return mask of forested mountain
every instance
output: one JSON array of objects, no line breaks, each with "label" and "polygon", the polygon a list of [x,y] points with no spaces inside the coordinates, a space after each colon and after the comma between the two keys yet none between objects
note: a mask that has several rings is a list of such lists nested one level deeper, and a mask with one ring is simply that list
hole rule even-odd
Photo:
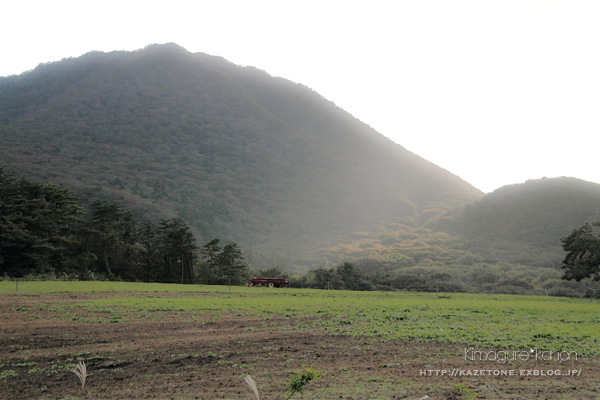
[{"label": "forested mountain", "polygon": [[479,263],[493,264],[502,263],[539,267],[558,268],[565,255],[560,239],[585,223],[597,220],[600,212],[600,185],[573,178],[562,177],[532,180],[519,184],[505,186],[464,207],[450,210],[443,216],[426,224],[420,224],[418,220],[408,217],[392,219],[381,224],[374,230],[353,233],[351,240],[328,249],[331,260],[354,260],[368,259],[382,261],[392,268],[435,268],[468,266]]},{"label": "forested mountain", "polygon": [[239,242],[250,263],[260,267],[299,264],[319,251],[350,239],[355,232],[376,230],[379,223],[407,218],[418,226],[480,198],[484,194],[456,176],[397,145],[307,87],[268,74],[255,68],[237,66],[219,57],[191,53],[174,44],[153,45],[136,52],[92,52],[80,57],[42,65],[21,75],[0,78],[0,163],[16,174],[25,173],[48,182],[70,186],[86,207],[95,197],[122,200],[141,220],[180,217],[192,227],[200,244],[215,237]]},{"label": "forested mountain", "polygon": [[537,266],[558,267],[565,256],[561,246],[560,238],[568,235],[573,229],[578,228],[587,222],[597,221],[600,211],[600,185],[578,179],[562,177],[530,180],[522,184],[509,185],[498,189],[453,215],[445,216],[439,223],[439,227],[452,234],[467,241],[465,248],[480,255],[488,262],[506,261],[520,264]]},{"label": "forested mountain", "polygon": [[[431,291],[471,291],[493,293],[536,294],[579,297],[583,296],[600,298],[600,284],[587,280],[579,282],[560,280],[563,271],[559,268],[566,255],[560,239],[569,235],[574,229],[597,220],[600,212],[600,185],[573,178],[544,178],[501,188],[466,206],[450,210],[442,217],[430,220],[424,224],[414,217],[395,218],[363,232],[356,232],[346,241],[323,251],[323,258],[330,261],[330,267],[341,260],[350,261],[370,277],[370,281],[379,288],[391,287],[408,290]],[[308,277],[317,281],[332,272],[316,270]]]}]

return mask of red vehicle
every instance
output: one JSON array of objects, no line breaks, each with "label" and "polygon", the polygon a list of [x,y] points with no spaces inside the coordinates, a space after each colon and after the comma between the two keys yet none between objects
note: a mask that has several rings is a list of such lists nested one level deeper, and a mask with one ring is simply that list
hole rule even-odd
[{"label": "red vehicle", "polygon": [[278,287],[283,286],[289,284],[289,282],[287,279],[279,278],[271,278],[255,277],[251,280],[253,281],[248,284],[248,286],[259,286]]}]

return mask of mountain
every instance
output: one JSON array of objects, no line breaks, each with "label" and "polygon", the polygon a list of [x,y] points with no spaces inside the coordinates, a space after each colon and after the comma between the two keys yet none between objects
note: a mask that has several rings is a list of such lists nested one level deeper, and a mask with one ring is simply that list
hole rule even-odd
[{"label": "mountain", "polygon": [[256,68],[236,66],[225,59],[200,53],[193,54],[174,44],[152,45],[135,52],[95,52],[39,66],[21,75],[0,78],[0,163],[13,171],[72,187],[86,205],[95,197],[121,199],[141,217],[151,219],[179,216],[194,228],[199,243],[216,237],[239,242],[252,263],[261,266],[295,263],[348,239],[355,232],[374,229],[383,222],[406,217],[420,225],[483,197],[483,193],[449,172],[425,160],[388,139],[309,88],[281,78],[275,78]]},{"label": "mountain", "polygon": [[597,221],[600,211],[600,185],[573,178],[551,178],[546,178],[503,187],[470,204],[449,210],[443,215],[427,220],[406,216],[390,219],[368,230],[353,233],[349,239],[327,249],[323,254],[333,263],[343,260],[350,260],[366,265],[368,271],[409,269],[429,273],[445,269],[461,274],[468,272],[472,265],[487,268],[495,264],[505,269],[510,265],[552,269],[556,274],[565,255],[560,239],[587,222]]},{"label": "mountain", "polygon": [[568,235],[573,229],[578,228],[585,223],[598,220],[600,211],[600,185],[574,178],[561,177],[530,180],[522,184],[509,185],[496,190],[458,212],[443,217],[439,223],[439,227],[449,233],[466,241],[466,249],[483,257],[486,261],[494,263],[500,261],[533,266],[559,267],[565,255],[559,239]]},{"label": "mountain", "polygon": [[600,205],[600,185],[573,178],[562,178],[531,180],[521,184],[505,186],[468,205],[449,210],[442,216],[430,219],[425,223],[416,218],[405,216],[386,221],[369,230],[352,234],[348,240],[327,249],[322,254],[332,265],[340,260],[351,261],[371,277],[371,282],[381,289],[392,288],[422,291],[470,291],[488,293],[531,294],[559,296],[600,298],[600,284],[587,280],[579,282],[561,280],[562,271],[560,267],[566,254],[562,249],[560,238],[569,235],[573,229],[599,219]]}]

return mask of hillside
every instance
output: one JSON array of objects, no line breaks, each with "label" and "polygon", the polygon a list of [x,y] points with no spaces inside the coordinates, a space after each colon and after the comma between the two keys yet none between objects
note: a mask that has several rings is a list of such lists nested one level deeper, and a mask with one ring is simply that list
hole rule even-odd
[{"label": "hillside", "polygon": [[199,243],[215,237],[239,242],[254,265],[300,264],[320,250],[347,240],[355,232],[374,229],[379,223],[405,217],[419,225],[480,198],[484,194],[459,178],[399,146],[310,89],[251,67],[239,67],[219,57],[191,53],[174,44],[149,46],[137,52],[93,52],[77,58],[41,65],[27,73],[0,79],[0,159],[11,171],[70,186],[81,196],[84,205],[96,197],[120,198],[142,218],[154,219],[180,216],[194,228]]},{"label": "hillside", "polygon": [[585,223],[598,220],[600,209],[600,185],[573,178],[546,178],[503,187],[464,207],[452,209],[439,218],[432,218],[425,224],[413,217],[396,218],[380,224],[372,229],[353,233],[349,239],[324,251],[322,257],[333,267],[342,260],[354,262],[358,268],[369,275],[369,279],[376,287],[384,289],[390,286],[398,289],[424,291],[471,291],[489,293],[535,294],[541,295],[600,298],[600,284],[587,280],[579,282],[561,280],[562,271],[559,267],[566,254],[562,249],[560,239]]},{"label": "hillside", "polygon": [[501,265],[504,270],[522,266],[557,270],[565,256],[560,239],[585,223],[597,220],[600,212],[600,185],[573,178],[562,178],[530,180],[525,183],[505,186],[464,207],[450,210],[439,218],[434,218],[425,223],[414,217],[395,218],[384,222],[369,230],[353,233],[348,240],[327,249],[324,255],[333,265],[343,259],[358,262],[366,271],[409,270],[427,274],[443,270],[452,272],[454,276],[470,273],[472,267],[490,268]]},{"label": "hillside", "polygon": [[600,185],[577,179],[564,177],[560,178],[530,180],[522,184],[511,185],[500,188],[465,208],[456,214],[444,217],[439,225],[444,230],[466,241],[466,248],[475,253],[482,255],[487,262],[503,261],[537,266],[558,267],[565,255],[562,249],[560,239],[585,223],[597,220],[600,212]]}]

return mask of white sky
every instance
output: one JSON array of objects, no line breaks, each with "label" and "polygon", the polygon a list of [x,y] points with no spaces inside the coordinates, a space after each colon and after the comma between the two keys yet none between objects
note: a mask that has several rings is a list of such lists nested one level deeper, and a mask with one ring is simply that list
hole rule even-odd
[{"label": "white sky", "polygon": [[152,43],[175,42],[190,51],[219,55],[239,65],[251,65],[310,87],[404,147],[463,178],[485,192],[510,184],[543,177],[570,176],[600,183],[596,146],[600,143],[600,1],[555,0],[393,1],[267,1],[255,0],[233,1],[52,1],[0,0],[0,77],[33,69],[37,64],[77,56],[92,50],[135,50]]}]

